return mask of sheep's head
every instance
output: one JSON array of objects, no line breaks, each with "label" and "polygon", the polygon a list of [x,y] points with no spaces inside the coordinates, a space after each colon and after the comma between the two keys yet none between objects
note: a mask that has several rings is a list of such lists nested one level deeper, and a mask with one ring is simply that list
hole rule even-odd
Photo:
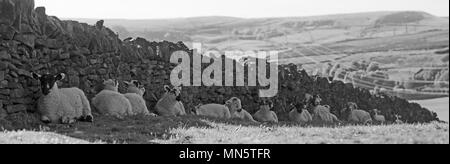
[{"label": "sheep's head", "polygon": [[348,103],[347,104],[347,110],[352,111],[357,110],[358,109],[358,105],[356,103],[350,102]]},{"label": "sheep's head", "polygon": [[379,114],[379,110],[377,109],[373,109],[374,114],[377,115]]},{"label": "sheep's head", "polygon": [[322,100],[320,96],[319,95],[315,95],[311,100],[311,104],[314,106],[318,106],[321,105]]},{"label": "sheep's head", "polygon": [[203,107],[203,104],[200,104],[191,109],[191,114],[194,115],[198,115],[197,111],[199,110],[202,105]]},{"label": "sheep's head", "polygon": [[307,110],[307,105],[303,103],[296,103],[298,104],[294,105],[293,106],[299,114],[300,113],[301,113],[305,110]]},{"label": "sheep's head", "polygon": [[104,90],[109,90],[113,91],[118,92],[119,84],[120,83],[116,80],[110,79],[109,80],[105,80],[103,83],[104,87]]},{"label": "sheep's head", "polygon": [[126,92],[131,93],[135,93],[142,96],[145,94],[146,90],[144,86],[140,82],[136,80],[133,80],[129,82],[125,81],[124,83],[126,84],[128,91]]},{"label": "sheep's head", "polygon": [[236,111],[241,112],[242,110],[242,104],[240,99],[235,97],[232,98],[226,102],[226,106],[229,108],[230,108],[231,111]]},{"label": "sheep's head", "polygon": [[166,96],[168,96],[168,98],[178,101],[181,101],[181,87],[175,87],[171,88],[171,87],[166,85],[165,87],[164,85],[164,88],[166,92]]},{"label": "sheep's head", "polygon": [[271,110],[274,106],[272,101],[268,100],[264,100],[260,102],[260,109],[263,110]]},{"label": "sheep's head", "polygon": [[54,75],[48,74],[41,75],[33,72],[32,75],[33,78],[39,80],[40,80],[41,84],[41,89],[43,94],[46,95],[50,94],[53,88],[58,87],[56,83],[56,82],[64,79],[66,74],[62,73]]}]

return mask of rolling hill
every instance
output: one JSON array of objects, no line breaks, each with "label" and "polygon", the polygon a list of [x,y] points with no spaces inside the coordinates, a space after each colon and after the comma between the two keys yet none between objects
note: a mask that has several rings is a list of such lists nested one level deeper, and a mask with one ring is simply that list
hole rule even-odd
[{"label": "rolling hill", "polygon": [[[130,37],[143,37],[149,40],[166,40],[174,42],[183,41],[189,46],[194,42],[201,42],[205,48],[224,50],[280,50],[280,63],[315,64],[330,62],[335,62],[350,55],[361,54],[372,52],[407,51],[420,50],[434,50],[448,47],[449,35],[449,19],[435,16],[421,11],[382,11],[380,12],[356,13],[303,17],[265,18],[248,19],[231,17],[204,17],[169,19],[147,20],[125,20],[121,19],[105,20],[105,25],[110,27],[119,34],[122,39]],[[86,19],[75,19],[79,21],[93,24],[98,20]]]}]

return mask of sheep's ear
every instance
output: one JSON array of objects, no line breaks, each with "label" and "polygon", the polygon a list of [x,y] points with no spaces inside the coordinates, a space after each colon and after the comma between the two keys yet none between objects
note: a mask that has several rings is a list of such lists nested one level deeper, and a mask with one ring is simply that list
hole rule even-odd
[{"label": "sheep's ear", "polygon": [[132,80],[131,83],[135,85],[137,87],[141,87],[142,85],[142,83],[137,80]]},{"label": "sheep's ear", "polygon": [[31,74],[34,79],[40,79],[42,76],[41,75],[34,72],[31,73]]},{"label": "sheep's ear", "polygon": [[127,87],[131,85],[133,83],[131,82],[124,81],[124,83]]},{"label": "sheep's ear", "polygon": [[176,86],[178,87],[174,87],[174,89],[180,91],[181,92],[182,91],[182,87],[180,86]]},{"label": "sheep's ear", "polygon": [[171,90],[171,88],[167,85],[165,85],[164,88],[166,92],[170,92]]},{"label": "sheep's ear", "polygon": [[63,73],[61,73],[57,75],[56,74],[55,78],[57,81],[61,81],[62,80],[67,76]]}]

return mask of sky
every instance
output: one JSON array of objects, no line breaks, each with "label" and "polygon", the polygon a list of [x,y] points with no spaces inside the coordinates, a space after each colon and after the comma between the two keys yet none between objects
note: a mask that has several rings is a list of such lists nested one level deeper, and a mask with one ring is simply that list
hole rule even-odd
[{"label": "sky", "polygon": [[449,0],[35,0],[37,6],[45,6],[48,15],[54,15],[63,18],[86,18],[109,19],[151,19],[174,18],[196,17],[207,16],[226,16],[247,18],[286,17],[308,16],[347,13],[379,11],[424,11],[437,16],[449,16]]}]

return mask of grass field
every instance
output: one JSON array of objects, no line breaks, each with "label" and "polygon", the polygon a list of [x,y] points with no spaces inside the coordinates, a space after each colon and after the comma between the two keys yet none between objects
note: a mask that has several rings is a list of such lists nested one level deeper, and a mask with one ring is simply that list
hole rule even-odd
[{"label": "grass field", "polygon": [[159,143],[180,144],[449,144],[448,124],[433,123],[422,125],[406,125],[366,126],[325,127],[272,126],[248,127],[209,122],[213,128],[181,128],[171,130],[176,136],[168,140],[162,140],[154,141]]},{"label": "grass field", "polygon": [[[109,117],[96,117],[95,123],[78,123],[70,125],[45,125],[38,123],[30,124],[27,120],[32,116],[20,116],[25,119],[0,121],[0,126],[4,126],[5,132],[0,132],[0,144],[11,143],[26,144],[40,144],[44,143],[55,144],[73,144],[96,143],[121,144],[449,144],[449,127],[447,123],[437,123],[410,125],[360,126],[339,126],[323,127],[301,126],[283,122],[278,125],[255,124],[234,120],[220,120],[187,116],[179,118],[165,117],[148,117],[140,116],[132,117],[121,120]],[[23,128],[27,131],[15,131]]]},{"label": "grass field", "polygon": [[[46,132],[21,131],[16,131],[18,132],[0,132],[0,144],[90,144],[91,142],[86,141],[69,137],[54,133]],[[97,143],[102,143],[100,142],[94,142]]]}]

